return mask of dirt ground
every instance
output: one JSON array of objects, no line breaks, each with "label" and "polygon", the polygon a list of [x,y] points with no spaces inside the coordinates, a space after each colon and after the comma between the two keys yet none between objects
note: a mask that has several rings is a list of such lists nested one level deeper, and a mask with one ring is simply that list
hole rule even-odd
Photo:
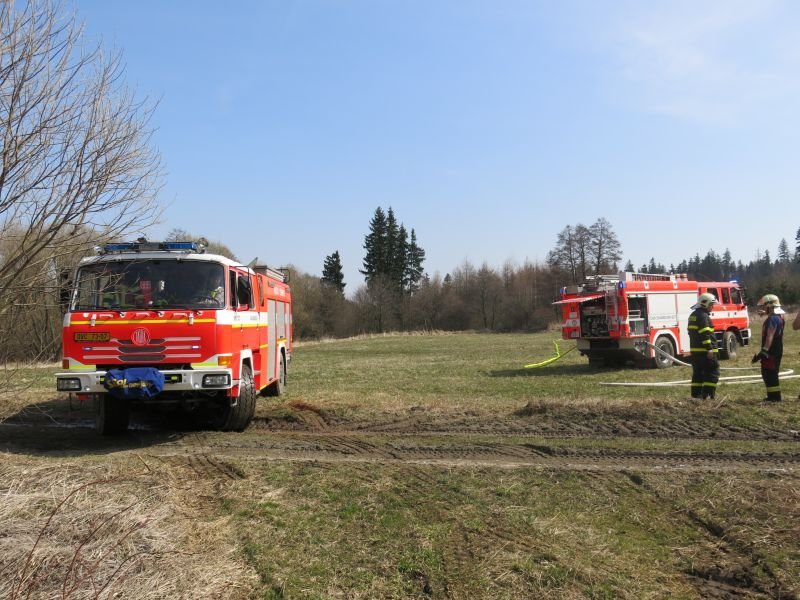
[{"label": "dirt ground", "polygon": [[[0,423],[0,459],[7,464],[16,457],[23,460],[134,456],[149,472],[162,468],[180,469],[187,478],[234,486],[246,477],[240,465],[270,462],[350,465],[367,473],[371,464],[416,469],[420,487],[430,484],[420,467],[445,467],[449,469],[538,469],[584,473],[600,486],[618,486],[621,480],[648,493],[651,497],[671,503],[657,484],[659,474],[672,473],[680,475],[761,473],[777,477],[796,490],[800,481],[800,432],[784,428],[720,426],[678,417],[657,423],[606,414],[593,419],[576,419],[574,413],[546,411],[531,403],[503,416],[474,412],[431,413],[420,406],[398,413],[355,414],[351,417],[334,416],[304,401],[263,409],[246,432],[235,434],[196,430],[155,415],[136,416],[128,435],[105,439],[92,432],[92,409],[86,405],[73,405],[63,398],[26,406]],[[751,541],[734,535],[721,523],[681,506],[683,519],[704,534],[708,544],[694,548],[687,577],[700,597],[729,598],[796,598],[800,590],[797,579],[784,573],[766,572]],[[492,533],[506,546],[523,544],[513,530],[499,527]],[[797,511],[797,498],[786,498],[786,511]],[[424,591],[433,585],[426,579],[420,596],[448,596]],[[252,580],[252,573],[243,575],[242,585]],[[233,593],[217,592],[218,597],[237,597]]]},{"label": "dirt ground", "polygon": [[[508,415],[477,414],[473,411],[429,415],[423,408],[412,408],[404,414],[389,413],[350,418],[332,417],[323,410],[303,402],[290,403],[279,410],[260,411],[248,429],[237,434],[202,431],[159,415],[135,414],[128,435],[105,438],[93,434],[93,413],[89,403],[73,405],[64,399],[57,399],[30,406],[0,422],[0,452],[60,456],[135,451],[153,456],[213,456],[265,460],[342,462],[415,463],[451,465],[482,465],[503,467],[534,466],[561,468],[624,468],[670,470],[775,470],[789,474],[800,474],[800,449],[791,443],[800,441],[800,431],[782,428],[718,426],[679,419],[656,423],[604,415],[603,419],[578,420],[570,412],[541,412],[531,403]],[[674,449],[679,441],[698,442],[740,442],[734,450]],[[669,440],[663,447],[614,447],[614,440]],[[788,443],[784,450],[747,450],[767,443]],[[579,440],[593,440],[589,446]],[[548,438],[559,442],[548,444]]]}]

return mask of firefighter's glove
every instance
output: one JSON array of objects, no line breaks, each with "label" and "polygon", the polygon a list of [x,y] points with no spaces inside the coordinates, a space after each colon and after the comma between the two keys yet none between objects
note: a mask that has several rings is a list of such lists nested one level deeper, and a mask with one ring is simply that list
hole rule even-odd
[{"label": "firefighter's glove", "polygon": [[763,349],[753,356],[752,363],[755,363],[761,360],[767,359],[769,357],[768,353],[764,350]]}]

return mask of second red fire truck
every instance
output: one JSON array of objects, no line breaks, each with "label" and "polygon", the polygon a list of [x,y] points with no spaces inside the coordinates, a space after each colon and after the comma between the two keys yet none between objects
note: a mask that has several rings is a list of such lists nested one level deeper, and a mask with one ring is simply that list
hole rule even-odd
[{"label": "second red fire truck", "polygon": [[242,431],[254,416],[257,395],[280,395],[285,385],[292,346],[292,296],[284,273],[265,266],[245,266],[223,256],[207,254],[194,242],[138,242],[105,245],[96,256],[81,259],[63,323],[63,371],[56,375],[57,389],[96,403],[96,428],[105,435],[127,430],[131,409],[149,404],[179,406],[187,410],[201,411],[208,416],[212,427],[222,430]]},{"label": "second red fire truck", "polygon": [[562,338],[576,341],[578,351],[588,357],[590,364],[619,365],[631,360],[639,364],[649,363],[659,368],[672,366],[671,356],[684,356],[689,354],[688,317],[700,293],[711,292],[718,300],[711,312],[721,358],[735,358],[738,347],[748,345],[750,340],[749,318],[743,291],[737,282],[698,282],[681,275],[663,275],[625,272],[615,276],[597,276],[580,285],[562,288],[558,303],[562,313]]}]

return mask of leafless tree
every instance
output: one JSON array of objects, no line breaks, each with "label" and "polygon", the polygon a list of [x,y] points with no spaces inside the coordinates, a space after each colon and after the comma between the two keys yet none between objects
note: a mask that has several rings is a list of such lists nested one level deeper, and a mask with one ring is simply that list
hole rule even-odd
[{"label": "leafless tree", "polygon": [[567,274],[573,284],[585,279],[589,269],[589,257],[591,235],[590,229],[581,224],[574,226],[567,225],[558,235],[556,246],[548,255],[547,261],[551,268],[563,271]]},{"label": "leafless tree", "polygon": [[617,268],[617,263],[621,258],[621,245],[610,223],[607,219],[601,217],[589,227],[590,237],[589,252],[594,270],[594,274],[600,274],[611,271],[616,272]]},{"label": "leafless tree", "polygon": [[54,291],[61,271],[100,239],[124,237],[135,238],[159,216],[155,197],[162,182],[161,158],[151,144],[152,129],[149,124],[155,105],[146,100],[138,100],[122,83],[124,68],[119,53],[107,56],[99,45],[87,46],[76,18],[65,14],[60,5],[47,0],[33,0],[17,3],[0,0],[0,242],[0,337],[7,339],[15,334],[15,320],[10,316],[27,302],[46,302],[59,297]]}]

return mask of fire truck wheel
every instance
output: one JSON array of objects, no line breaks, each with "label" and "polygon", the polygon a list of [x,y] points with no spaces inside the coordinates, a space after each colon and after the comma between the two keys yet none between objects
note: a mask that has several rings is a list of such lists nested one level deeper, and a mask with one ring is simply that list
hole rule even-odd
[{"label": "fire truck wheel", "polygon": [[95,418],[95,424],[97,432],[102,435],[117,435],[126,431],[128,427],[130,416],[130,406],[128,401],[114,398],[109,394],[97,394],[95,400],[96,405]]},{"label": "fire truck wheel", "polygon": [[736,336],[733,332],[727,331],[723,333],[722,342],[722,346],[720,350],[720,356],[724,359],[736,359],[737,355],[738,343]]},{"label": "fire truck wheel", "polygon": [[255,413],[256,399],[256,391],[251,370],[248,365],[243,365],[240,377],[238,402],[236,406],[230,406],[227,398],[218,416],[217,429],[224,431],[236,431],[241,432],[249,425]]},{"label": "fire truck wheel", "polygon": [[667,336],[662,336],[656,340],[654,347],[662,352],[655,352],[656,355],[653,360],[656,368],[663,369],[671,367],[673,364],[672,360],[663,354],[666,354],[673,358],[675,354],[675,350],[671,340]]}]

